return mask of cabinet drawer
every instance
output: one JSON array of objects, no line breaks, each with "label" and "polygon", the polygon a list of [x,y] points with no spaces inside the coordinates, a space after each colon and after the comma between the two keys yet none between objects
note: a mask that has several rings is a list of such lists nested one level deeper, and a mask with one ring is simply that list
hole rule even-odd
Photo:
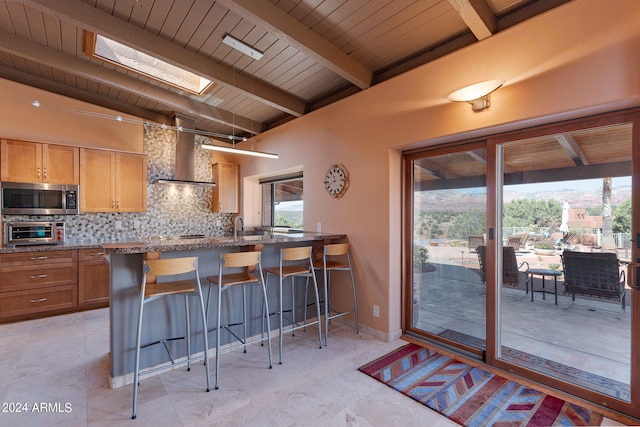
[{"label": "cabinet drawer", "polygon": [[36,266],[32,265],[28,266],[0,267],[0,291],[16,291],[53,286],[68,285],[72,285],[77,286],[77,263],[62,263],[43,266]]},{"label": "cabinet drawer", "polygon": [[31,266],[44,265],[53,263],[72,262],[77,261],[77,251],[73,250],[54,251],[24,252],[18,253],[0,254],[0,267],[17,266],[26,265]]},{"label": "cabinet drawer", "polygon": [[3,318],[21,315],[68,308],[76,306],[77,296],[77,287],[70,285],[68,286],[62,286],[31,290],[0,293],[0,317]]},{"label": "cabinet drawer", "polygon": [[106,261],[105,257],[106,255],[103,249],[99,248],[95,248],[91,249],[82,249],[78,251],[78,261],[89,261],[102,260]]}]

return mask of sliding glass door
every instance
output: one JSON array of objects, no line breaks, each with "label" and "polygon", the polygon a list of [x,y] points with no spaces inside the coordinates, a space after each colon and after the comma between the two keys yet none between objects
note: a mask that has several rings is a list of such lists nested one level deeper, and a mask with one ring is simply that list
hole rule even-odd
[{"label": "sliding glass door", "polygon": [[624,406],[631,401],[632,290],[628,278],[628,267],[632,259],[632,208],[634,204],[632,122],[622,122],[586,128],[575,126],[560,126],[543,135],[496,144],[498,225],[496,241],[498,264],[502,266],[498,284],[498,343],[495,350],[499,361],[532,377],[576,393],[596,396],[610,406]]},{"label": "sliding glass door", "polygon": [[480,260],[485,248],[486,200],[486,152],[483,145],[475,144],[451,150],[422,153],[412,158],[407,164],[412,184],[410,201],[412,216],[410,233],[412,237],[410,278],[412,286],[409,307],[411,321],[409,328],[417,333],[480,353],[485,345],[486,321],[486,288]]},{"label": "sliding glass door", "polygon": [[640,416],[638,387],[640,350],[639,305],[636,288],[640,266],[640,201],[638,179],[640,175],[640,111],[627,111],[491,136],[483,142],[463,142],[404,154],[405,187],[404,210],[404,328],[406,333],[473,354],[495,367],[635,417]]}]

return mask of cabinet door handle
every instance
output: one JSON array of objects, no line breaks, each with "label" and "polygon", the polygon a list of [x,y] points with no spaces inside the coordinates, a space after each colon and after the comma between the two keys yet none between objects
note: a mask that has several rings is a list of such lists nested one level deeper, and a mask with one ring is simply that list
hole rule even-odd
[{"label": "cabinet door handle", "polygon": [[104,252],[96,252],[98,253],[93,253],[89,256],[95,257],[99,256],[103,256],[107,254]]},{"label": "cabinet door handle", "polygon": [[40,179],[40,173],[41,175],[40,168],[41,167],[38,167],[37,170],[37,178]]},{"label": "cabinet door handle", "polygon": [[120,202],[118,198],[116,201],[116,208],[119,209],[120,207]]},{"label": "cabinet door handle", "polygon": [[44,168],[44,178],[46,181],[47,177],[47,168]]},{"label": "cabinet door handle", "polygon": [[45,260],[49,258],[46,256],[38,256],[36,257],[31,257],[30,260]]},{"label": "cabinet door handle", "polygon": [[115,199],[112,199],[112,208],[115,208]]},{"label": "cabinet door handle", "polygon": [[46,278],[47,276],[47,274],[44,274],[40,275],[33,275],[29,277],[32,279],[37,279]]},{"label": "cabinet door handle", "polygon": [[30,303],[35,303],[44,302],[48,300],[48,298],[44,297],[46,298],[42,298],[34,300],[30,300]]}]

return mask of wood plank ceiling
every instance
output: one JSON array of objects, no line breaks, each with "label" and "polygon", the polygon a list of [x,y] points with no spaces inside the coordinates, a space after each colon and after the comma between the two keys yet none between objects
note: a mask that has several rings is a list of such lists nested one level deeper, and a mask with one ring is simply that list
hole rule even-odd
[{"label": "wood plank ceiling", "polygon": [[[243,136],[249,137],[350,95],[519,23],[570,0],[216,0],[1,0],[0,5],[0,77],[137,116],[146,120],[168,123],[175,112],[195,117],[197,130],[204,133]],[[216,86],[200,95],[194,95],[155,80],[87,56],[83,48],[87,31],[99,34],[212,80]],[[264,53],[262,59],[256,60],[222,43],[228,34]]]},{"label": "wood plank ceiling", "polygon": [[[508,185],[515,184],[549,182],[567,180],[630,176],[632,172],[632,123],[619,124],[546,135],[504,143],[504,182]],[[475,152],[463,151],[419,159],[414,162],[414,181],[415,189],[430,190],[486,186],[486,157],[482,149]]]}]

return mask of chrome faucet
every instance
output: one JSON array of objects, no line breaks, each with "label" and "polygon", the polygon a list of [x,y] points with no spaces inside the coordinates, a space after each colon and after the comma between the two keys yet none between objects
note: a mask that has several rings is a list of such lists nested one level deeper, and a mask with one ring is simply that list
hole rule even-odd
[{"label": "chrome faucet", "polygon": [[241,231],[244,232],[244,221],[242,217],[241,216],[237,216],[234,220],[234,240],[238,239],[237,238],[237,228],[238,220],[240,221],[241,225]]}]

